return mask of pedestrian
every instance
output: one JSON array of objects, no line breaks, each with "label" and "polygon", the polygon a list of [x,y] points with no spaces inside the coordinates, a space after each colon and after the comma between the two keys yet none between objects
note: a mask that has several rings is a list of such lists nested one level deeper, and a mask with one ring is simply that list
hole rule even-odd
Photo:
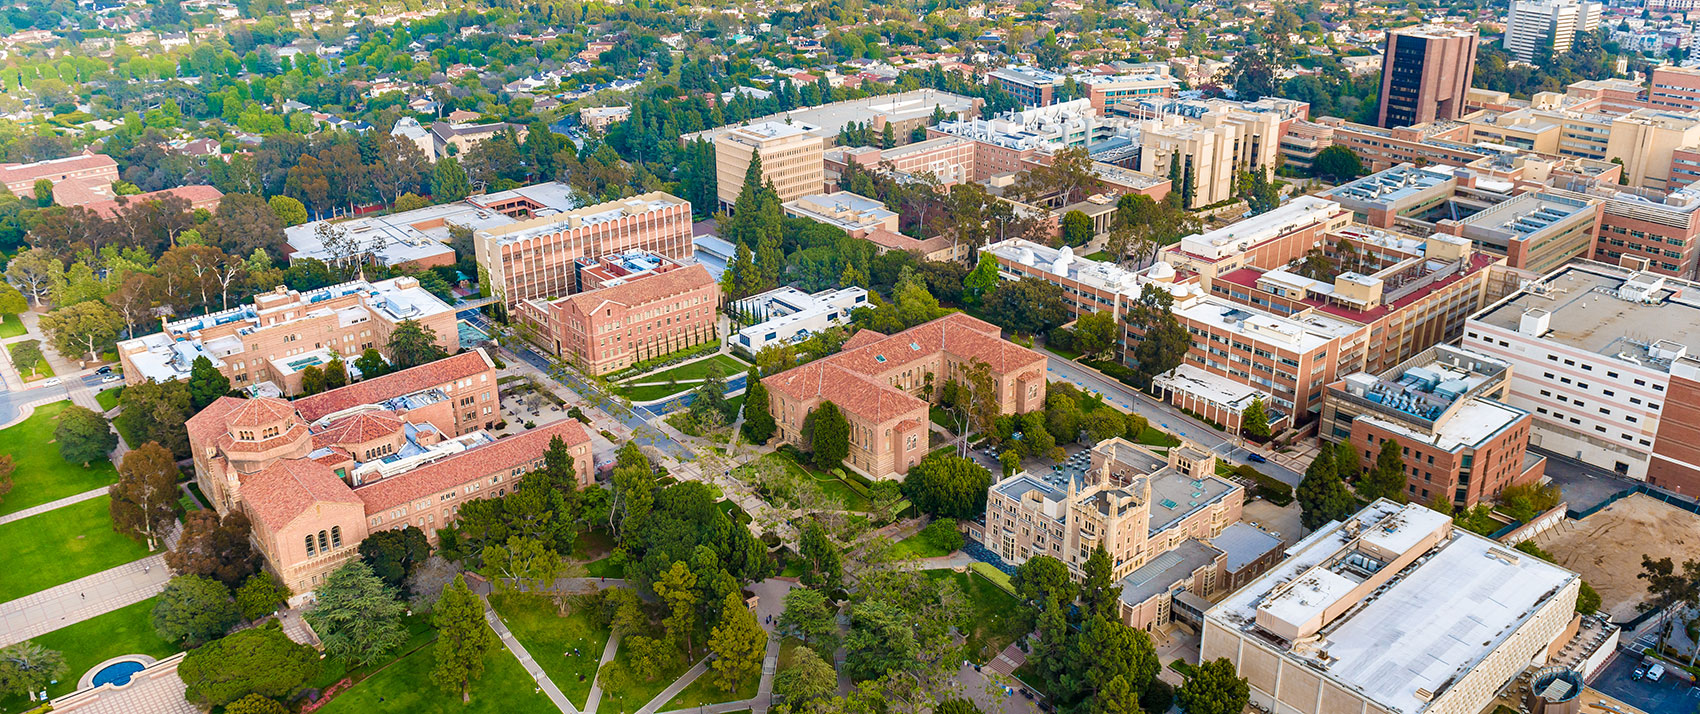
[{"label": "pedestrian", "polygon": [[80,593],[80,597],[85,600],[86,600],[86,593]]}]

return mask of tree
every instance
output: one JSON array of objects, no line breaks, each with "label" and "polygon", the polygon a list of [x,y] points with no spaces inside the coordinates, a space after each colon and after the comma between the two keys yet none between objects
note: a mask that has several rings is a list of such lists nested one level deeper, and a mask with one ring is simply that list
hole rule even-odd
[{"label": "tree", "polygon": [[834,608],[820,590],[807,587],[791,589],[784,597],[784,608],[777,626],[779,631],[800,639],[815,651],[830,654],[836,650],[838,642],[838,629]]},{"label": "tree", "polygon": [[176,520],[177,481],[181,474],[171,453],[156,443],[149,442],[125,455],[119,468],[119,481],[112,487],[109,509],[115,530],[139,542],[145,543],[151,552],[156,546],[156,539],[161,537]]},{"label": "tree", "polygon": [[732,692],[753,675],[759,674],[765,654],[767,635],[758,623],[738,591],[727,594],[721,610],[720,623],[712,629],[708,643],[709,651],[717,656],[710,664],[714,685],[725,692]]},{"label": "tree", "polygon": [[306,223],[310,218],[304,205],[298,199],[288,196],[279,194],[271,197],[268,201],[268,205],[281,223],[286,227],[294,226]]},{"label": "tree", "polygon": [[188,385],[178,380],[162,383],[149,380],[126,387],[119,398],[120,413],[112,422],[130,443],[156,442],[169,449],[178,460],[190,457],[187,435],[183,425],[194,414]]},{"label": "tree", "polygon": [[63,261],[44,248],[31,248],[20,252],[7,263],[5,273],[7,280],[30,298],[30,301],[37,305],[42,304],[42,299],[63,276],[65,270]]},{"label": "tree", "polygon": [[849,452],[849,426],[843,414],[837,405],[830,401],[824,401],[808,416],[812,419],[811,441],[813,449],[813,462],[816,467],[826,471],[830,471],[839,467]]},{"label": "tree", "polygon": [[265,200],[252,194],[232,193],[222,197],[209,224],[211,234],[216,237],[216,246],[225,253],[241,256],[251,255],[255,249],[262,249],[272,255],[283,255],[287,254],[283,221]]},{"label": "tree", "polygon": [[482,676],[485,656],[496,644],[495,637],[484,618],[484,612],[480,601],[466,585],[463,577],[457,575],[455,580],[445,588],[437,603],[433,616],[433,624],[438,630],[438,639],[435,648],[436,662],[431,673],[431,679],[446,692],[460,694],[464,703],[470,702],[470,683]]},{"label": "tree", "polygon": [[985,301],[984,313],[996,324],[1016,332],[1034,334],[1047,332],[1065,322],[1069,314],[1062,300],[1062,288],[1039,278],[1025,277],[1018,281],[1000,281]]},{"label": "tree", "polygon": [[58,680],[66,675],[68,668],[62,653],[52,650],[32,641],[22,641],[0,649],[0,694],[19,697],[29,696],[44,690],[50,683]]},{"label": "tree", "polygon": [[218,370],[204,354],[194,358],[188,383],[192,407],[198,412],[230,392],[230,380]]},{"label": "tree", "polygon": [[1035,607],[1051,601],[1069,603],[1075,600],[1077,588],[1066,565],[1057,558],[1041,555],[1029,559],[1020,565],[1011,580],[1012,587],[1025,603]]},{"label": "tree", "polygon": [[258,694],[251,694],[227,705],[224,709],[225,714],[288,714],[288,709],[282,704],[274,700]]},{"label": "tree", "polygon": [[956,521],[949,518],[942,518],[933,521],[920,531],[919,535],[923,541],[937,549],[946,553],[955,552],[963,547],[965,540],[962,534],[958,529]]},{"label": "tree", "polygon": [[238,611],[244,620],[255,622],[276,611],[280,605],[284,604],[290,593],[268,573],[260,572],[249,577],[235,593],[235,599]]},{"label": "tree", "polygon": [[1301,523],[1307,529],[1313,530],[1331,521],[1343,519],[1351,514],[1355,506],[1355,499],[1338,474],[1335,457],[1335,449],[1330,446],[1322,449],[1307,469],[1296,491],[1296,495],[1301,507]]},{"label": "tree", "polygon": [[1192,335],[1172,313],[1173,297],[1168,291],[1153,284],[1147,284],[1133,307],[1127,314],[1127,323],[1142,334],[1133,352],[1136,376],[1144,383],[1179,366],[1192,346]]},{"label": "tree", "polygon": [[[971,700],[964,698],[953,698],[941,702],[934,710],[934,714],[983,714],[982,710]],[[1127,714],[1138,714],[1138,712],[1130,712]]]},{"label": "tree", "polygon": [[1021,462],[1021,455],[1016,451],[1012,449],[1001,452],[998,458],[1001,468],[1003,478],[1007,478],[1013,475],[1019,470]]},{"label": "tree", "polygon": [[995,257],[990,252],[980,252],[978,261],[973,269],[964,280],[963,300],[970,305],[976,305],[995,288],[998,282],[999,268]]},{"label": "tree", "polygon": [[190,651],[179,664],[178,673],[186,685],[184,697],[204,710],[236,701],[255,694],[270,698],[287,699],[298,693],[321,669],[319,654],[311,647],[294,642],[274,623],[267,626],[243,630]]},{"label": "tree", "polygon": [[927,456],[911,468],[902,485],[902,493],[921,511],[937,517],[961,520],[971,520],[984,514],[987,490],[992,482],[990,471],[970,459],[948,453],[935,453]]},{"label": "tree", "polygon": [[1362,478],[1358,485],[1358,494],[1371,501],[1380,498],[1386,498],[1402,502],[1406,500],[1406,476],[1403,458],[1403,449],[1398,440],[1389,438],[1382,442],[1374,467]]},{"label": "tree", "polygon": [[1081,211],[1077,210],[1069,210],[1061,219],[1062,239],[1065,245],[1078,247],[1084,245],[1093,238],[1093,226],[1091,218]]},{"label": "tree", "polygon": [[1186,714],[1238,714],[1243,711],[1249,700],[1249,686],[1246,679],[1238,676],[1233,664],[1223,657],[1199,664],[1177,693],[1177,702]]},{"label": "tree", "polygon": [[437,202],[450,202],[462,200],[471,194],[470,181],[464,169],[456,157],[446,156],[438,159],[433,167],[430,184],[433,197]]},{"label": "tree", "polygon": [[354,362],[354,368],[360,372],[362,379],[370,379],[384,375],[390,371],[389,365],[378,350],[374,348],[368,348]]},{"label": "tree", "polygon": [[166,564],[176,573],[214,578],[228,587],[238,585],[258,570],[259,557],[253,550],[250,539],[251,526],[248,517],[239,511],[232,511],[221,518],[213,510],[201,510],[186,514],[176,549],[165,554]]},{"label": "tree", "polygon": [[28,301],[20,291],[8,283],[0,282],[0,314],[9,315],[16,315],[28,310],[29,305]]},{"label": "tree", "polygon": [[409,319],[398,323],[392,332],[387,345],[390,360],[395,370],[406,369],[435,361],[444,357],[446,353],[437,345],[438,337],[434,329],[417,321]]},{"label": "tree", "polygon": [[424,533],[417,526],[409,525],[403,528],[380,530],[369,534],[358,547],[361,558],[384,583],[393,588],[402,589],[405,582],[412,572],[430,556],[430,546]]},{"label": "tree", "polygon": [[44,356],[40,347],[40,342],[36,340],[23,340],[10,347],[10,356],[13,362],[13,366],[21,372],[27,370],[32,376],[38,373],[41,364],[44,360]]},{"label": "tree", "polygon": [[1244,409],[1241,416],[1241,429],[1247,436],[1257,440],[1267,440],[1271,435],[1268,416],[1262,397],[1254,397],[1253,402]]},{"label": "tree", "polygon": [[1331,178],[1337,181],[1350,181],[1364,174],[1364,166],[1359,156],[1348,147],[1341,145],[1331,145],[1319,151],[1312,164],[1312,175]]},{"label": "tree", "polygon": [[[1689,560],[1682,563],[1679,568],[1670,557],[1655,560],[1643,554],[1642,571],[1636,575],[1637,579],[1645,580],[1649,597],[1639,606],[1640,612],[1658,612],[1662,621],[1680,606],[1693,606],[1700,597],[1700,562]],[[1661,624],[1659,631],[1659,645],[1656,651],[1662,651],[1670,628]]]},{"label": "tree", "polygon": [[1074,330],[1074,349],[1087,358],[1101,358],[1116,344],[1117,324],[1113,313],[1105,311],[1088,313],[1077,319]]},{"label": "tree", "polygon": [[767,389],[760,379],[759,370],[753,369],[747,373],[747,383],[743,411],[744,421],[741,428],[744,437],[753,444],[765,445],[776,430],[776,422],[771,413]]},{"label": "tree", "polygon": [[39,325],[52,339],[55,347],[62,353],[68,355],[86,353],[90,361],[97,360],[99,352],[109,349],[116,341],[118,334],[125,326],[122,316],[101,301],[88,301],[58,308],[42,316]]},{"label": "tree", "polygon": [[315,590],[316,602],[304,616],[319,635],[328,655],[362,667],[384,658],[407,640],[409,634],[400,621],[406,607],[396,596],[396,592],[382,581],[366,563],[360,560],[349,560],[332,572]]},{"label": "tree", "polygon": [[832,542],[818,520],[811,517],[805,526],[800,537],[800,554],[810,565],[801,580],[804,584],[811,587],[839,587],[843,577],[842,551]]},{"label": "tree", "polygon": [[1119,590],[1114,584],[1112,577],[1112,566],[1108,553],[1103,544],[1099,543],[1082,567],[1083,573],[1079,597],[1083,614],[1087,617],[1103,617],[1109,619],[1116,619]]},{"label": "tree", "polygon": [[1091,654],[1081,658],[1084,665],[1082,682],[1089,699],[1102,699],[1106,691],[1114,692],[1116,700],[1131,704],[1136,712],[1138,692],[1143,692],[1156,677],[1160,667],[1155,650],[1146,632],[1129,627],[1119,619],[1100,614],[1087,619],[1080,631],[1077,646],[1078,652]]},{"label": "tree", "polygon": [[195,575],[179,575],[171,579],[159,597],[152,614],[152,622],[155,629],[163,639],[190,647],[195,647],[221,636],[240,621],[240,615],[227,587],[218,581]]},{"label": "tree", "polygon": [[773,693],[776,698],[796,711],[804,711],[810,701],[829,696],[835,692],[837,687],[837,676],[832,666],[813,650],[808,648],[798,648],[793,654],[790,666],[778,672],[773,679]]},{"label": "tree", "polygon": [[94,461],[106,459],[112,450],[117,446],[118,438],[105,418],[100,414],[81,406],[67,407],[60,415],[53,435],[60,454],[67,462],[81,464],[87,469]]}]

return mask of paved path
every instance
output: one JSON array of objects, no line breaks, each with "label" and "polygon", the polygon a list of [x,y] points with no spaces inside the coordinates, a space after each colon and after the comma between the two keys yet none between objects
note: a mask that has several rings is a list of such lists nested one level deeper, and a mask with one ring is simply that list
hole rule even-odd
[{"label": "paved path", "polygon": [[558,688],[501,620],[484,596],[479,596],[484,605],[485,618],[506,648],[517,658],[522,666],[532,677],[543,691],[560,710],[566,714],[581,714]]},{"label": "paved path", "polygon": [[0,517],[0,524],[4,524],[84,501],[100,497],[107,494],[110,486],[104,486],[95,489],[52,501],[15,512]]},{"label": "paved path", "polygon": [[594,714],[598,709],[602,695],[600,673],[616,656],[621,635],[617,632],[612,632],[606,644],[599,663],[598,669],[588,696],[585,714]]},{"label": "paved path", "polygon": [[637,714],[654,714],[658,711],[708,670],[708,660],[704,658],[697,662],[694,666],[645,705],[638,710]]},{"label": "paved path", "polygon": [[153,597],[163,590],[171,575],[160,553],[15,600],[0,604],[0,647],[32,638]]}]

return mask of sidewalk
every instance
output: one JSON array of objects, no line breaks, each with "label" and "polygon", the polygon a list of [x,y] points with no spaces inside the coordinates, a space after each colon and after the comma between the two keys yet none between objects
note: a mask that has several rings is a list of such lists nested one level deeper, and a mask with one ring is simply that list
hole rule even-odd
[{"label": "sidewalk", "polygon": [[164,562],[162,553],[148,557],[5,603],[0,603],[0,646],[9,645],[41,635],[153,597],[163,590],[171,575]]},{"label": "sidewalk", "polygon": [[567,714],[581,714],[571,703],[536,662],[522,644],[514,637],[484,596],[480,595],[486,620],[504,645],[519,661],[523,668],[528,672],[559,710]]},{"label": "sidewalk", "polygon": [[598,709],[602,695],[600,672],[611,662],[616,658],[621,635],[617,632],[611,632],[598,665],[597,674],[593,679],[591,688],[588,695],[585,714],[595,714]]},{"label": "sidewalk", "polygon": [[107,494],[110,486],[102,487],[28,508],[9,514],[0,517],[0,524],[4,524],[102,496]]}]

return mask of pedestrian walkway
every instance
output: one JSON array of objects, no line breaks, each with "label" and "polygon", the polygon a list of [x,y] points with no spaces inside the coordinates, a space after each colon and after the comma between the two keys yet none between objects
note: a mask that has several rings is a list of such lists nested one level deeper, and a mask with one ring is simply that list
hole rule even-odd
[{"label": "pedestrian walkway", "polygon": [[0,604],[0,646],[5,646],[41,635],[153,597],[163,590],[171,575],[161,553],[8,602]]},{"label": "pedestrian walkway", "polygon": [[708,660],[705,658],[700,660],[688,671],[640,709],[636,714],[654,714],[706,672],[708,668]]},{"label": "pedestrian walkway", "polygon": [[110,486],[103,486],[98,488],[28,508],[9,514],[0,517],[0,524],[8,523],[102,496],[107,494]]},{"label": "pedestrian walkway", "polygon": [[602,695],[600,672],[616,657],[621,635],[617,632],[612,632],[607,642],[599,663],[597,674],[593,679],[584,714],[593,714],[597,712]]},{"label": "pedestrian walkway", "polygon": [[523,668],[528,672],[559,710],[567,714],[580,714],[579,710],[572,704],[536,662],[525,648],[512,634],[483,595],[479,595],[484,606],[485,618],[504,645],[519,661]]}]

